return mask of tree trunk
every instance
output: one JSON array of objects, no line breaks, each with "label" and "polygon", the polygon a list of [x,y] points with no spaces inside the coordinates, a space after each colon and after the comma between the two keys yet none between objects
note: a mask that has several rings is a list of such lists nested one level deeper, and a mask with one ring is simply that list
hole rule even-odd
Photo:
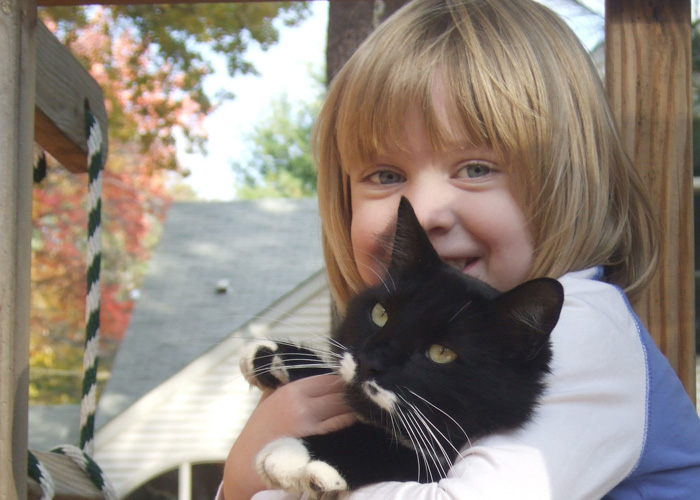
[{"label": "tree trunk", "polygon": [[404,4],[407,0],[362,0],[358,1],[339,1],[329,2],[328,32],[326,56],[327,62],[326,72],[327,76],[327,83],[329,83],[362,42],[378,24]]},{"label": "tree trunk", "polygon": [[374,1],[368,0],[354,2],[344,1],[329,2],[328,31],[326,58],[327,62],[326,72],[327,76],[327,82],[330,83],[339,70],[354,52],[360,44],[373,30],[374,8]]}]

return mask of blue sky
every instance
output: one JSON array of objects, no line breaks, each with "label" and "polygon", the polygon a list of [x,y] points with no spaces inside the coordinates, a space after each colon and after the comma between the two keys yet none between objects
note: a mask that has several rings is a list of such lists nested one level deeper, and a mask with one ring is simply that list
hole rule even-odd
[{"label": "blue sky", "polygon": [[208,155],[204,156],[180,152],[181,163],[192,172],[185,182],[193,188],[201,198],[209,200],[228,200],[234,197],[234,180],[231,168],[232,162],[242,160],[246,153],[245,136],[260,117],[265,116],[271,99],[284,92],[303,100],[313,98],[308,67],[321,68],[325,60],[326,34],[328,1],[315,1],[311,3],[312,15],[301,26],[280,29],[280,42],[265,52],[256,48],[249,51],[248,57],[259,71],[260,76],[239,76],[232,78],[228,75],[223,60],[214,59],[216,74],[206,82],[213,93],[220,88],[233,92],[237,97],[225,103],[207,119],[205,126],[209,134]]}]

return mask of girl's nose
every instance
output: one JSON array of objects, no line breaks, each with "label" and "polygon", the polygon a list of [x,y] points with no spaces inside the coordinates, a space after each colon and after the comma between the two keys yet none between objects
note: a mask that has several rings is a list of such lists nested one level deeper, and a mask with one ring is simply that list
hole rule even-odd
[{"label": "girl's nose", "polygon": [[426,189],[422,191],[417,191],[408,196],[418,219],[421,225],[429,236],[432,234],[438,234],[449,231],[456,223],[456,215],[452,208],[452,201],[448,193],[440,190],[430,190]]}]

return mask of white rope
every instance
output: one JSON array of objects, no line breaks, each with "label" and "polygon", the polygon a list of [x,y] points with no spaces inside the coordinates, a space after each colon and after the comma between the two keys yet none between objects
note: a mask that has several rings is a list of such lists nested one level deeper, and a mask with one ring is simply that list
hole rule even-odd
[{"label": "white rope", "polygon": [[55,494],[55,488],[52,476],[48,470],[40,460],[30,451],[28,451],[28,475],[37,482],[41,488],[42,494],[39,500],[52,500]]}]

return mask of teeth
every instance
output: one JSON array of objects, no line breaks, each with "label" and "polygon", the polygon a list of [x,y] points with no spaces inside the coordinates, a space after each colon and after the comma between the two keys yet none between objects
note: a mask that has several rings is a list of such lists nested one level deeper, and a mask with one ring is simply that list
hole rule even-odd
[{"label": "teeth", "polygon": [[449,259],[443,259],[448,265],[460,271],[462,271],[470,264],[476,260],[476,258]]},{"label": "teeth", "polygon": [[467,260],[465,259],[445,259],[445,261],[448,265],[457,269],[461,271],[462,270],[466,267]]}]

